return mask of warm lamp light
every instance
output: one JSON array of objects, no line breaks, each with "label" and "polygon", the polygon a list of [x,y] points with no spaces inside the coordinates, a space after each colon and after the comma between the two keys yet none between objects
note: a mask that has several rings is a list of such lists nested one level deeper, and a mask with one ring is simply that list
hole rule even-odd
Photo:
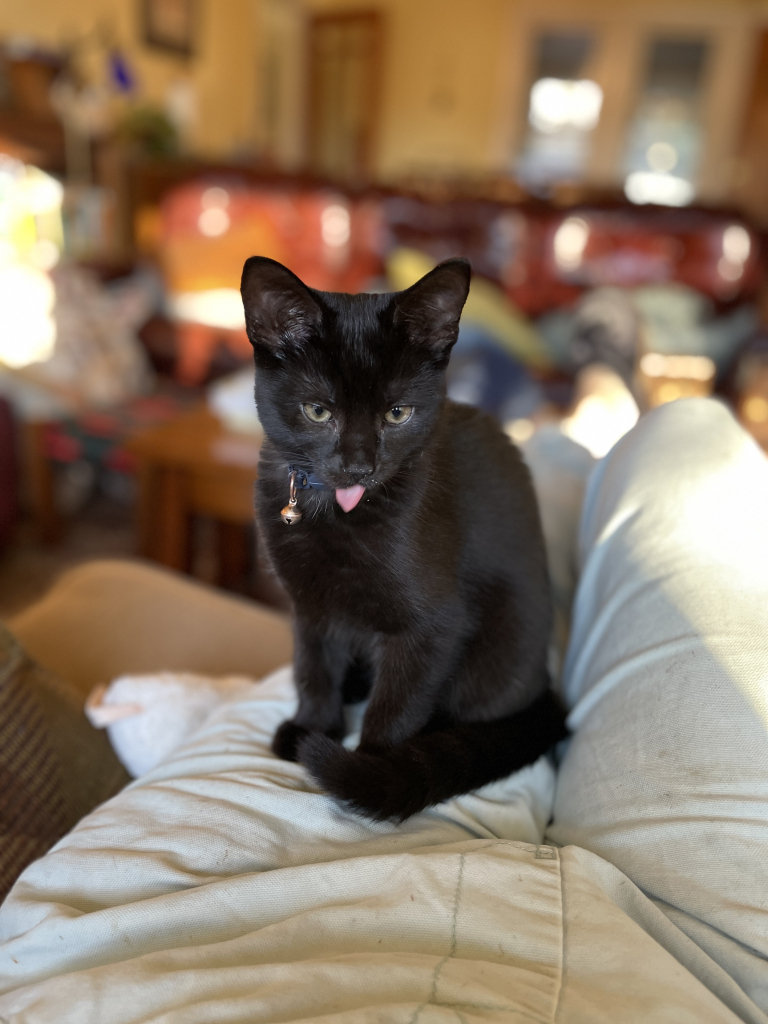
[{"label": "warm lamp light", "polygon": [[48,359],[52,354],[56,337],[56,328],[52,313],[55,301],[55,292],[49,277],[42,271],[17,263],[10,263],[0,268],[0,362],[13,369]]}]

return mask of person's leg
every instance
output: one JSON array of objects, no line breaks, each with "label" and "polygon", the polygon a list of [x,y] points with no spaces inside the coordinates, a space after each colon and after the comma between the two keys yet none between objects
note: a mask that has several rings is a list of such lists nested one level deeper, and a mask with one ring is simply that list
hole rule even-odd
[{"label": "person's leg", "polygon": [[768,488],[768,461],[720,403],[691,399],[666,406],[649,415],[612,450],[593,475],[586,496],[581,535],[582,566],[563,681],[573,735],[559,770],[550,842],[583,847],[617,866],[741,985],[759,1006],[768,1007]]},{"label": "person's leg", "polygon": [[585,448],[567,437],[556,424],[546,424],[538,429],[529,440],[521,446],[521,451],[530,470],[539,506],[545,542],[554,611],[554,624],[552,672],[558,682],[567,646],[573,602],[578,579],[577,538],[586,485],[597,461]]}]

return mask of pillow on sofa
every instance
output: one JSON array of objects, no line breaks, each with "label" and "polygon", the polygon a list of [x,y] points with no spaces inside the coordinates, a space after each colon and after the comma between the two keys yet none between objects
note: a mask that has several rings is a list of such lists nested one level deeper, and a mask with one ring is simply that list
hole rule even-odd
[{"label": "pillow on sofa", "polygon": [[113,752],[105,734],[92,728],[84,715],[81,696],[70,686],[30,660],[10,633],[0,623],[0,901],[26,865],[43,854],[93,808],[119,791],[130,779]]}]

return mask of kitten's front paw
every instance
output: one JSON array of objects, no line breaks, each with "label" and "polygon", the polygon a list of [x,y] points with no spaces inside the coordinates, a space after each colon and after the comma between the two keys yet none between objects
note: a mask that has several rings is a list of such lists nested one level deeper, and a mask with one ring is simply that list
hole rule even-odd
[{"label": "kitten's front paw", "polygon": [[294,762],[298,760],[297,749],[300,741],[309,735],[309,730],[291,720],[287,720],[280,725],[275,734],[271,745],[272,751],[281,759]]}]

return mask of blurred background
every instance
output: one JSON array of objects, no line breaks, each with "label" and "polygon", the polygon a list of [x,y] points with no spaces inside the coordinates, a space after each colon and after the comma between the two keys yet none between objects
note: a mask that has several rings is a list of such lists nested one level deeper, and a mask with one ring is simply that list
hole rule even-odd
[{"label": "blurred background", "polygon": [[28,0],[0,9],[0,617],[35,600],[64,568],[92,557],[138,555],[279,606],[285,600],[262,563],[251,519],[261,434],[252,401],[253,373],[237,287],[244,259],[258,253],[281,260],[315,288],[350,291],[401,289],[448,255],[468,255],[476,273],[450,369],[449,394],[491,412],[523,448],[553,429],[568,434],[587,459],[599,458],[648,408],[689,395],[719,394],[763,447],[768,448],[768,292],[765,285],[768,214],[768,2],[764,0],[537,0],[97,0]]}]

